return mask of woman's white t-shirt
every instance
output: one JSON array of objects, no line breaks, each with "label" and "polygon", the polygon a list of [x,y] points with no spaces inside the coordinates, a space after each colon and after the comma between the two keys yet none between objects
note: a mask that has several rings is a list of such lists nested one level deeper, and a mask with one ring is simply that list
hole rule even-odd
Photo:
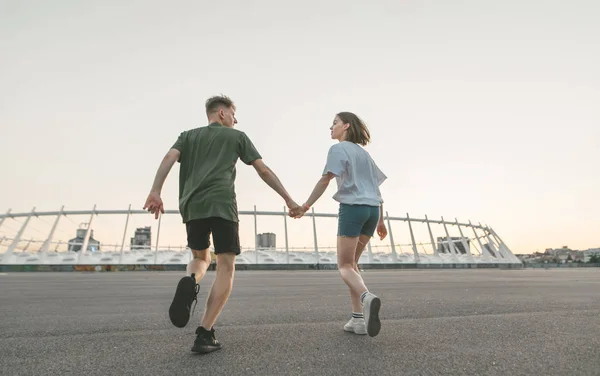
[{"label": "woman's white t-shirt", "polygon": [[353,142],[343,141],[332,146],[329,150],[326,165],[324,169],[323,174],[331,173],[335,175],[338,187],[338,190],[333,197],[336,201],[346,204],[380,206],[383,202],[379,187],[388,177],[380,170],[366,150]]}]

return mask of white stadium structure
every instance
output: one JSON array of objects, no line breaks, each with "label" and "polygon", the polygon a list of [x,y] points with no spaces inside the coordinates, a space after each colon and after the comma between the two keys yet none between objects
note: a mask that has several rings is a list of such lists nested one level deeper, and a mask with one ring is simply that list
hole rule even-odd
[{"label": "white stadium structure", "polygon": [[[123,210],[63,210],[48,212],[38,212],[34,209],[30,212],[0,214],[0,265],[185,265],[191,258],[191,252],[183,245],[172,246],[160,243],[161,223],[167,219],[176,224],[177,228],[185,230],[177,210],[168,210],[154,222],[158,225],[155,242],[151,242],[150,226],[134,228],[132,217],[143,218],[146,225],[151,215],[142,210],[131,210],[131,206]],[[391,267],[400,264],[425,265],[456,264],[480,264],[493,265],[522,264],[490,226],[440,219],[401,217],[390,217],[386,212],[385,219],[388,229],[388,237],[382,241],[376,239],[371,241],[359,261],[359,265],[382,264]],[[259,265],[283,265],[287,264],[336,265],[335,246],[324,246],[318,242],[318,222],[335,220],[336,214],[308,212],[302,220],[309,227],[302,238],[311,246],[295,247],[288,239],[288,230],[291,220],[284,211],[251,211],[240,211],[240,217],[252,217],[254,226],[254,246],[242,248],[242,252],[236,259],[236,264]],[[94,228],[101,219],[117,229],[119,239],[110,244],[94,239]],[[275,246],[275,233],[259,234],[257,223],[267,219],[277,221],[276,225],[282,228],[285,246]],[[251,230],[244,220],[240,225],[240,231],[247,231],[251,240]],[[329,242],[336,237],[327,236]]]}]

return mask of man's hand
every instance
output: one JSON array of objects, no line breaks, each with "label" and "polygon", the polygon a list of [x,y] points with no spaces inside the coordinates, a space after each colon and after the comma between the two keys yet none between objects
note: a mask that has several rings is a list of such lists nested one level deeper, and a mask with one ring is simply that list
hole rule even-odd
[{"label": "man's hand", "polygon": [[300,218],[308,211],[309,207],[305,204],[301,206],[297,206],[294,208],[290,208],[289,214],[290,216],[296,219]]},{"label": "man's hand", "polygon": [[164,209],[162,200],[159,193],[155,192],[150,192],[147,199],[143,209],[146,210],[146,209],[151,213],[155,215],[155,219],[158,219],[159,213],[163,213],[164,215]]},{"label": "man's hand", "polygon": [[302,212],[302,216],[304,214],[302,211],[302,207],[292,200],[289,201],[285,203],[288,208],[289,209],[288,214],[290,217],[294,217],[294,218]]},{"label": "man's hand", "polygon": [[288,208],[289,209],[297,208],[299,206],[294,200],[290,199],[287,202],[286,200],[286,205]]},{"label": "man's hand", "polygon": [[387,229],[384,222],[381,219],[378,223],[377,229],[377,233],[379,236],[381,241],[382,240],[387,236]]}]

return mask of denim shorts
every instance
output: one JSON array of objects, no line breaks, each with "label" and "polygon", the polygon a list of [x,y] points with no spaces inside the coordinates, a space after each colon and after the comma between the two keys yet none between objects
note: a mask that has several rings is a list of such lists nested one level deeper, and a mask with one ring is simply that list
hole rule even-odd
[{"label": "denim shorts", "polygon": [[339,208],[338,225],[338,236],[355,237],[362,235],[372,237],[374,233],[378,223],[380,215],[380,208],[377,206],[344,204],[342,203]]}]

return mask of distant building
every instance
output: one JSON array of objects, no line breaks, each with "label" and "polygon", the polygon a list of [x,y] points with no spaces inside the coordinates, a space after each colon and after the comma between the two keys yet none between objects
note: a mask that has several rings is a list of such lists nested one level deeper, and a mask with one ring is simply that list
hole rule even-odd
[{"label": "distant building", "polygon": [[146,249],[147,250],[151,248],[151,229],[150,225],[145,227],[137,228],[135,231],[134,237],[130,238],[130,250],[142,250]]},{"label": "distant building", "polygon": [[515,255],[527,263],[558,263],[562,264],[567,263],[588,263],[593,254],[600,255],[600,248],[590,249],[584,251],[571,249],[567,246],[563,246],[562,248],[548,248],[543,252],[535,252],[531,254]]},{"label": "distant building", "polygon": [[[87,230],[86,228],[80,228],[76,230],[76,237],[69,240],[68,245],[68,251],[73,252],[79,252],[82,248],[85,237]],[[93,238],[93,230],[91,230],[87,248],[87,252],[95,252],[100,251],[100,242]]]},{"label": "distant building", "polygon": [[567,256],[573,252],[568,246],[564,246],[561,248],[554,249],[550,248],[546,249],[544,253],[547,255],[552,256]]},{"label": "distant building", "polygon": [[571,255],[571,260],[574,262],[585,262],[585,252],[583,251],[573,251],[573,252]]},{"label": "distant building", "polygon": [[[437,237],[437,248],[439,253],[451,253],[451,242],[454,246],[454,249],[461,254],[466,254],[468,248],[470,251],[470,241],[468,238],[454,237],[450,237],[450,241],[448,241],[448,237]],[[467,246],[467,249],[465,249],[463,242],[463,238]]]},{"label": "distant building", "polygon": [[585,262],[589,262],[592,256],[596,256],[600,255],[600,248],[592,248],[594,249],[589,249],[585,251],[582,251],[583,255],[583,261]]},{"label": "distant building", "polygon": [[257,247],[260,248],[276,248],[276,235],[273,233],[262,233],[257,235]]}]

